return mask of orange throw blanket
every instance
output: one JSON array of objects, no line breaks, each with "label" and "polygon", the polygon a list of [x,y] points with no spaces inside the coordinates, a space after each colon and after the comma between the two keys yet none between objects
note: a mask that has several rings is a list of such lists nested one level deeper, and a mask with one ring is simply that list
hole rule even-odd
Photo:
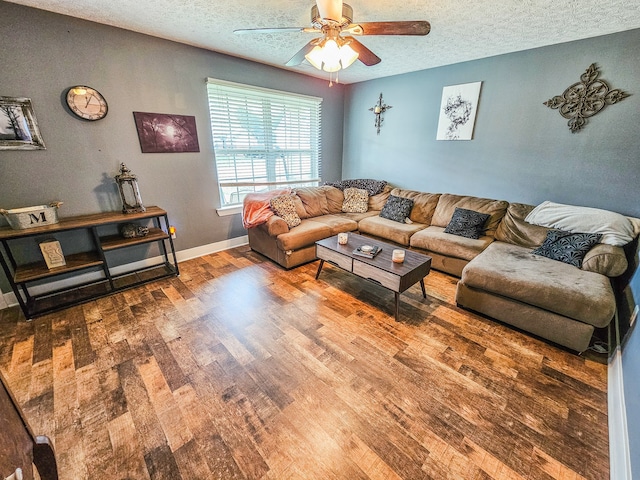
[{"label": "orange throw blanket", "polygon": [[259,225],[266,222],[274,214],[270,207],[270,199],[276,196],[291,193],[291,189],[287,188],[288,189],[274,190],[262,193],[252,193],[245,196],[243,203],[242,220],[244,228],[248,229]]}]

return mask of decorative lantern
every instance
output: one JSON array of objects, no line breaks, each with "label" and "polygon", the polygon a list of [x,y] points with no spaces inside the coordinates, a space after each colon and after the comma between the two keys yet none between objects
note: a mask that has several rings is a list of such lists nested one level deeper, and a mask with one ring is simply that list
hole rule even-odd
[{"label": "decorative lantern", "polygon": [[123,206],[122,213],[130,213],[145,212],[146,208],[143,206],[137,181],[137,176],[128,169],[124,163],[120,163],[120,173],[114,177],[118,185],[120,195],[122,200]]}]

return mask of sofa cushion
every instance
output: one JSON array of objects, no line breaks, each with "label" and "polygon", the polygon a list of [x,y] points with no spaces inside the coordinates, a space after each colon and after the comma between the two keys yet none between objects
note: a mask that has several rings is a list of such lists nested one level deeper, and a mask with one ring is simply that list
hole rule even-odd
[{"label": "sofa cushion", "polygon": [[330,213],[325,189],[321,187],[304,187],[300,188],[296,188],[295,192],[301,200],[306,212],[308,218],[314,217]]},{"label": "sofa cushion", "polygon": [[380,217],[402,223],[408,218],[413,206],[413,200],[406,198],[390,195],[380,213]]},{"label": "sofa cushion", "polygon": [[452,217],[452,218],[443,232],[472,239],[477,239],[484,233],[486,221],[490,218],[490,215],[458,207],[457,206]]},{"label": "sofa cushion", "polygon": [[574,266],[580,268],[584,257],[591,248],[600,241],[603,236],[599,234],[581,233],[572,233],[559,230],[550,230],[543,244],[531,253],[569,264]]},{"label": "sofa cushion", "polygon": [[342,212],[349,213],[365,213],[368,209],[368,198],[369,196],[367,190],[354,188],[346,188],[344,191],[344,200],[342,206]]},{"label": "sofa cushion", "polygon": [[275,214],[282,218],[287,224],[291,228],[299,225],[301,221],[296,209],[292,194],[286,194],[274,197],[270,199],[270,205]]},{"label": "sofa cushion", "polygon": [[361,213],[342,213],[338,215],[343,216],[352,220],[353,220],[358,223],[365,218],[371,217],[374,216],[379,216],[380,211],[376,211],[368,210],[367,212]]},{"label": "sofa cushion", "polygon": [[344,232],[354,231],[358,229],[358,225],[356,221],[345,216],[339,215],[322,215],[324,216],[314,217],[312,220],[315,222],[321,223],[329,227],[331,236],[336,235],[339,233]]},{"label": "sofa cushion", "polygon": [[411,190],[406,190],[398,188],[394,188],[391,192],[391,195],[412,199],[414,203],[409,217],[411,221],[430,225],[440,194],[425,193]]},{"label": "sofa cushion", "polygon": [[359,232],[376,236],[404,246],[408,246],[411,237],[417,232],[425,228],[427,225],[415,223],[409,224],[401,223],[378,216],[370,216],[360,221],[358,226]]},{"label": "sofa cushion", "polygon": [[441,254],[450,257],[457,258],[469,261],[473,259],[489,245],[493,240],[493,238],[485,235],[477,239],[472,239],[446,233],[442,227],[430,226],[412,235],[410,242],[411,247],[418,248]]},{"label": "sofa cushion", "polygon": [[597,244],[587,252],[583,260],[581,269],[601,274],[613,278],[621,275],[628,269],[628,262],[624,251],[621,247],[603,244]]},{"label": "sofa cushion", "polygon": [[533,254],[530,249],[502,242],[493,242],[479,255],[474,258],[463,270],[460,282],[470,287],[512,299],[599,327],[608,325],[614,314],[616,305],[613,290],[607,277],[596,273],[581,270],[570,265]]},{"label": "sofa cushion", "polygon": [[369,195],[369,209],[374,210],[381,211],[389,196],[392,190],[392,186],[386,185],[381,193],[374,195]]},{"label": "sofa cushion", "polygon": [[292,196],[296,211],[298,215],[301,219],[309,218],[309,214],[308,214],[300,197],[294,192]]},{"label": "sofa cushion", "polygon": [[525,221],[526,216],[536,207],[531,205],[516,203],[510,203],[504,216],[497,228],[495,235],[496,240],[518,245],[529,248],[535,248],[541,245],[544,241],[548,232],[548,228],[531,224]]},{"label": "sofa cushion", "polygon": [[276,239],[276,243],[279,249],[286,252],[287,251],[295,250],[312,245],[317,241],[331,236],[331,226],[317,222],[313,219],[306,219],[301,221],[300,225],[292,229],[288,232],[278,235]]},{"label": "sofa cushion", "polygon": [[334,214],[342,212],[342,206],[344,199],[344,195],[343,191],[337,188],[330,186],[323,186],[321,187],[317,187],[324,190],[326,196],[328,209],[330,214]]},{"label": "sofa cushion", "polygon": [[452,217],[456,207],[472,210],[482,213],[488,213],[490,217],[485,226],[486,230],[485,235],[492,237],[495,235],[495,231],[500,221],[503,217],[508,207],[508,202],[504,201],[468,196],[464,196],[449,194],[442,194],[439,198],[431,223],[433,226],[446,227]]}]

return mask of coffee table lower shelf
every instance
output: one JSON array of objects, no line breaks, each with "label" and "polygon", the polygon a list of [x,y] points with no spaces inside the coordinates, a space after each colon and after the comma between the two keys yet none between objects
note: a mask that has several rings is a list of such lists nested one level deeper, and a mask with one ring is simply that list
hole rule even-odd
[{"label": "coffee table lower shelf", "polygon": [[[431,263],[431,257],[410,250],[405,251],[405,261],[401,263],[394,263],[391,258],[393,249],[398,247],[391,244],[369,238],[358,234],[350,233],[348,243],[344,245],[339,244],[335,236],[316,242],[316,255],[320,260],[316,276],[317,281],[325,262],[329,263],[390,290],[395,293],[395,320],[399,321],[399,297],[402,292],[419,282],[422,290],[423,298],[427,299],[424,278],[429,274]],[[357,248],[365,244],[379,247],[383,250],[371,259],[356,255],[352,252]]]}]

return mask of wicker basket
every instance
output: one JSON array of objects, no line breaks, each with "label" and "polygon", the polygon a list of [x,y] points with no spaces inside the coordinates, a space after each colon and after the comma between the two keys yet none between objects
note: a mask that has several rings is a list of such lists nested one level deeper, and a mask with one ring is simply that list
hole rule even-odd
[{"label": "wicker basket", "polygon": [[26,229],[46,225],[55,224],[59,222],[57,211],[62,202],[52,202],[52,204],[6,210],[0,208],[0,213],[6,218],[9,224],[12,229]]}]

